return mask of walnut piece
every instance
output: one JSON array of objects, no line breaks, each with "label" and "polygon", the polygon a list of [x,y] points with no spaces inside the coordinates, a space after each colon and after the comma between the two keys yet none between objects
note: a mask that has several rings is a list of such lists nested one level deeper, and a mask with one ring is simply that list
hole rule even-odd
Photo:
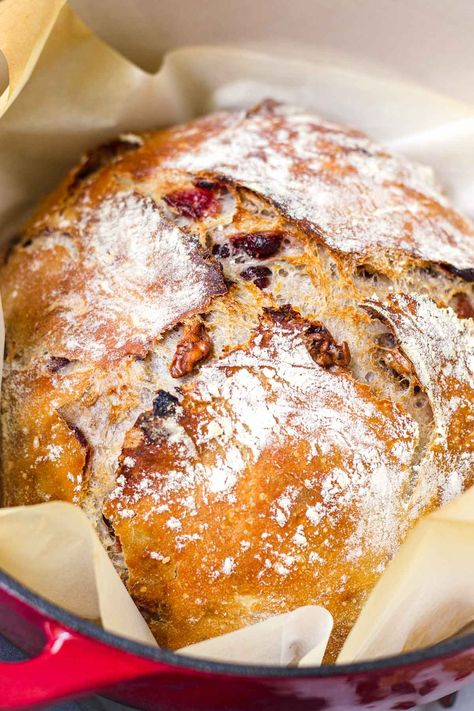
[{"label": "walnut piece", "polygon": [[193,371],[195,364],[208,356],[211,350],[212,343],[204,324],[200,321],[192,324],[185,329],[183,336],[177,345],[175,354],[170,367],[170,372],[173,378],[179,378]]},{"label": "walnut piece", "polygon": [[335,365],[346,366],[350,363],[350,351],[347,342],[337,343],[327,328],[323,326],[320,322],[313,322],[310,327],[306,330],[305,334],[309,352],[314,361],[323,368],[328,368]]}]

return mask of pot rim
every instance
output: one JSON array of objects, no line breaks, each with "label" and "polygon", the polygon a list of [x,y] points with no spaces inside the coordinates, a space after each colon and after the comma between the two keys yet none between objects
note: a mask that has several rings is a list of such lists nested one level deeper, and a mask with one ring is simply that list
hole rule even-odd
[{"label": "pot rim", "polygon": [[4,572],[0,570],[0,586],[10,591],[30,607],[88,637],[132,654],[183,669],[208,673],[238,676],[295,678],[300,677],[313,677],[328,678],[396,668],[415,665],[425,662],[439,660],[474,647],[474,632],[447,640],[426,648],[398,655],[372,660],[347,664],[336,664],[314,667],[283,667],[235,664],[194,658],[132,640],[107,631],[93,623],[83,619],[48,601],[25,586]]}]

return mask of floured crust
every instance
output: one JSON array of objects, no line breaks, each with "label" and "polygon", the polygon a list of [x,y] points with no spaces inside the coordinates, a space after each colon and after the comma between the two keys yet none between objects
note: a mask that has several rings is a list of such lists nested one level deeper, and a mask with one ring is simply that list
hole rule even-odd
[{"label": "floured crust", "polygon": [[422,296],[415,295],[393,294],[385,304],[369,302],[368,309],[384,321],[393,331],[405,355],[409,358],[430,401],[433,413],[434,427],[430,441],[417,468],[418,491],[411,502],[414,507],[420,505],[432,508],[448,501],[474,483],[474,323],[472,319],[458,319],[452,309],[438,309],[432,301]]},{"label": "floured crust", "polygon": [[[31,245],[19,257],[19,267],[34,273],[34,281],[28,289],[28,280],[13,302],[7,297],[7,313],[11,310],[11,320],[16,322],[15,311],[24,311],[23,300],[38,299],[42,307],[25,335],[55,355],[74,360],[87,360],[104,363],[129,355],[144,356],[149,349],[150,343],[164,331],[190,315],[205,309],[214,295],[225,293],[226,289],[219,265],[202,251],[197,240],[186,234],[164,216],[151,198],[129,190],[121,190],[119,184],[108,184],[102,195],[94,194],[94,202],[84,199],[61,220],[61,230],[52,228],[31,237]],[[16,254],[9,261],[10,270],[15,270]],[[52,266],[55,287],[50,283]],[[50,299],[54,288],[54,302]]]},{"label": "floured crust", "polygon": [[[305,341],[305,323],[295,319],[280,321],[281,310],[263,318],[247,347],[237,348],[218,361],[202,367],[196,379],[186,389],[180,405],[162,415],[142,414],[126,437],[118,471],[117,486],[104,509],[127,552],[130,588],[142,606],[152,614],[173,606],[172,619],[154,628],[159,642],[170,647],[188,644],[306,603],[309,599],[338,613],[349,589],[362,594],[374,579],[367,573],[386,561],[395,550],[405,523],[403,496],[417,439],[417,424],[390,402],[376,399],[368,386],[356,383],[345,369],[326,370],[313,361]],[[339,623],[348,630],[353,620],[353,606]],[[374,529],[369,535],[360,528],[362,520]]]},{"label": "floured crust", "polygon": [[189,128],[175,129],[158,149],[160,163],[166,168],[221,175],[269,199],[286,216],[312,232],[330,248],[349,254],[366,255],[374,264],[385,263],[394,253],[440,263],[464,270],[474,268],[474,233],[471,225],[453,210],[439,189],[429,168],[393,156],[358,131],[346,129],[295,109],[267,101],[248,113],[231,115],[223,114]]},{"label": "floured crust", "polygon": [[82,506],[95,525],[115,564],[161,643],[176,648],[307,603],[324,604],[334,614],[335,630],[326,660],[333,660],[369,592],[411,525],[423,514],[472,485],[474,245],[472,226],[452,209],[437,188],[429,170],[391,155],[361,134],[271,101],[245,113],[220,113],[180,127],[139,136],[128,134],[89,153],[45,202],[6,257],[1,284],[7,331],[2,403],[3,500],[8,506],[62,498]]}]

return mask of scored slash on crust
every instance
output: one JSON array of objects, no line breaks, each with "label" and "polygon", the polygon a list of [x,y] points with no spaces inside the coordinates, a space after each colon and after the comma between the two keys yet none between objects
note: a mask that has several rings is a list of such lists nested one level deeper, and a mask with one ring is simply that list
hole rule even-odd
[{"label": "scored slash on crust", "polygon": [[295,220],[331,248],[344,253],[370,254],[375,261],[383,262],[387,250],[446,265],[467,275],[474,273],[474,233],[469,223],[452,210],[436,184],[431,169],[390,154],[359,132],[333,124],[295,108],[273,102],[265,102],[246,113],[234,114],[223,113],[201,121],[201,133],[191,132],[189,146],[186,140],[186,126],[169,132],[175,143],[163,148],[163,166],[206,174],[247,188],[268,199],[291,220]]},{"label": "scored slash on crust", "polygon": [[474,327],[471,319],[460,320],[451,309],[440,309],[427,297],[417,295],[391,294],[385,303],[369,301],[364,306],[371,314],[385,323],[395,335],[405,355],[411,362],[421,384],[427,394],[432,407],[434,419],[433,432],[425,452],[417,468],[417,491],[412,503],[413,509],[412,515],[418,516],[424,511],[449,500],[474,483]]},{"label": "scored slash on crust", "polygon": [[[220,265],[199,246],[198,242],[164,217],[152,199],[135,192],[119,192],[104,196],[94,204],[82,208],[75,224],[77,255],[65,254],[56,278],[60,285],[53,307],[44,313],[36,327],[38,338],[48,350],[70,360],[109,362],[127,355],[145,356],[151,341],[163,332],[187,317],[205,310],[212,298],[227,291]],[[46,249],[35,252],[36,270],[48,270],[48,263],[55,242],[52,234]]]}]

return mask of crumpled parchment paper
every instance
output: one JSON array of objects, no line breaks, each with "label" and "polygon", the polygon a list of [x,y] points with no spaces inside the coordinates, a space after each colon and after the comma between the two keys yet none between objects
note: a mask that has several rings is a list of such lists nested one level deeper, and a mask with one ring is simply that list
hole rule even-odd
[{"label": "crumpled parchment paper", "polygon": [[[377,19],[373,0],[360,1],[356,16],[367,36],[369,64],[361,58],[328,50],[328,41],[322,48],[285,44],[270,37],[234,46],[196,46],[169,50],[170,34],[162,27],[157,46],[143,43],[152,36],[148,26],[141,45],[136,38],[141,23],[157,17],[156,8],[149,15],[143,10],[149,0],[140,0],[132,11],[129,3],[103,3],[75,0],[74,4],[126,53],[160,68],[155,74],[148,73],[94,35],[62,0],[4,0],[0,5],[0,133],[0,239],[8,239],[19,227],[38,198],[51,189],[84,150],[122,131],[156,127],[184,120],[213,109],[248,106],[268,96],[300,104],[329,118],[362,128],[393,149],[433,165],[441,181],[459,208],[474,215],[474,107],[464,100],[470,96],[467,73],[464,82],[458,68],[452,94],[439,91],[440,79],[419,84],[419,72],[410,72],[404,53],[400,52],[400,67],[387,68],[387,59],[371,26]],[[341,652],[339,662],[379,657],[439,642],[465,628],[474,618],[474,494],[473,490],[418,523],[379,581]],[[38,593],[78,615],[98,623],[113,632],[151,644],[156,644],[83,512],[68,503],[56,502],[0,511],[0,567]],[[233,662],[280,665],[320,665],[332,626],[331,614],[318,606],[308,606],[179,651],[184,654]],[[337,1],[331,6],[334,23],[329,29],[337,39],[337,17],[343,15],[347,4]],[[126,11],[132,12],[129,50],[123,29]],[[216,0],[214,9],[224,23],[227,5]],[[170,3],[165,3],[168,23],[174,18]],[[461,22],[457,27],[458,42],[465,41]],[[193,28],[186,24],[185,40],[189,43]],[[259,3],[252,3],[246,10],[258,14]],[[432,12],[433,28],[441,18]],[[378,65],[374,60],[380,53],[385,59]],[[444,56],[449,65],[449,48],[444,48]],[[197,22],[195,44],[200,44]],[[315,22],[319,4],[314,2]],[[451,57],[458,62],[458,48]],[[183,12],[182,2],[174,13]]]}]

